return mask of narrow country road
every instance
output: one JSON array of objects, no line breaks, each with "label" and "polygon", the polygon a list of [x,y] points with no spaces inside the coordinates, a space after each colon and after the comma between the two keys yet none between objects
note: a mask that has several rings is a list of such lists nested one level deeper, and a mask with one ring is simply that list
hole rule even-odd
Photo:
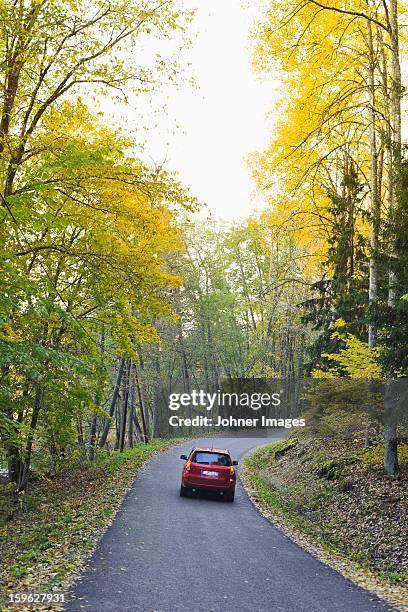
[{"label": "narrow country road", "polygon": [[[377,612],[391,609],[371,594],[359,588],[305,552],[262,517],[250,501],[239,483],[234,504],[207,498],[179,498],[179,487],[182,464],[179,454],[188,452],[193,444],[187,443],[176,447],[152,459],[140,472],[113,524],[105,534],[66,607],[67,611],[118,612],[325,612]],[[263,438],[216,438],[216,445],[229,448],[234,459],[239,459],[252,448],[265,444],[269,440]],[[208,446],[208,439],[198,442]],[[273,439],[279,439],[280,434],[275,432]]]}]

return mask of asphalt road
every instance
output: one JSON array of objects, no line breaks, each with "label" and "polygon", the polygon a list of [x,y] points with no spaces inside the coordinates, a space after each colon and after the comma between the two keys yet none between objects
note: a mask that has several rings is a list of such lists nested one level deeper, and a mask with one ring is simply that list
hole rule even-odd
[{"label": "asphalt road", "polygon": [[[139,473],[114,522],[102,539],[85,572],[76,586],[66,607],[67,611],[118,612],[264,612],[377,612],[391,609],[371,594],[355,586],[335,571],[325,566],[290,540],[260,515],[239,484],[233,504],[212,498],[179,498],[179,489],[182,464],[180,453],[187,453],[191,447],[190,443],[174,448],[152,459]],[[217,439],[216,445],[229,448],[234,459],[239,459],[252,448],[265,444],[265,437]]]}]

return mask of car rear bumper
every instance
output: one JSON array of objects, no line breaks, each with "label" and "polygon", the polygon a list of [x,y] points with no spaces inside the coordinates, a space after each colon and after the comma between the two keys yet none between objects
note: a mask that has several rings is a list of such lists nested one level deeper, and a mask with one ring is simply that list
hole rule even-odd
[{"label": "car rear bumper", "polygon": [[209,482],[208,480],[195,478],[191,480],[187,479],[182,479],[182,485],[189,488],[193,489],[220,492],[232,492],[235,488],[235,482],[229,483],[219,483]]}]

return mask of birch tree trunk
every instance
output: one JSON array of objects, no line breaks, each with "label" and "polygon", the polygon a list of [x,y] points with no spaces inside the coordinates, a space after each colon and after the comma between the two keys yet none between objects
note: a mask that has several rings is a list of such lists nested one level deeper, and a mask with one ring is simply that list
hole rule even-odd
[{"label": "birch tree trunk", "polygon": [[[401,158],[401,99],[402,91],[401,72],[399,48],[398,4],[398,0],[390,0],[389,19],[389,34],[390,38],[392,74],[391,83],[391,107],[392,115],[391,119],[392,131],[392,141],[391,145],[392,163],[390,182],[390,191],[391,207],[395,207],[395,178]],[[391,308],[395,306],[397,295],[397,278],[391,263],[391,268],[389,272],[389,285],[388,304]],[[396,256],[392,245],[391,244],[391,260]]]},{"label": "birch tree trunk", "polygon": [[[396,194],[395,185],[395,178],[398,171],[401,158],[401,96],[402,90],[399,48],[398,5],[398,0],[390,0],[389,9],[389,30],[392,64],[391,102],[392,116],[392,140],[391,147],[393,161],[391,170],[390,187],[391,206],[394,207]],[[384,428],[384,467],[387,474],[393,476],[399,471],[398,458],[397,429],[397,424],[391,411],[386,408],[385,412],[386,416]],[[391,244],[391,263],[389,273],[388,307],[394,308],[397,300],[397,286],[398,280],[393,265],[393,260],[396,254]]]},{"label": "birch tree trunk", "polygon": [[[369,112],[370,122],[369,135],[370,157],[370,175],[371,209],[370,244],[369,273],[369,303],[370,311],[376,303],[378,298],[378,258],[379,234],[381,211],[380,200],[378,190],[378,157],[376,127],[376,107],[375,84],[375,73],[376,63],[373,45],[372,24],[367,20],[368,75],[369,95]],[[370,348],[376,347],[376,326],[373,320],[371,311],[368,329],[368,343]],[[369,8],[367,1],[367,9]]]}]

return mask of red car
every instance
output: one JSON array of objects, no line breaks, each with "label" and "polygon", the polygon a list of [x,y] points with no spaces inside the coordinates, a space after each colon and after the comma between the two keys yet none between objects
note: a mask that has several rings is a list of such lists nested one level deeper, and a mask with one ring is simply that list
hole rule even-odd
[{"label": "red car", "polygon": [[229,451],[225,449],[197,447],[192,449],[189,456],[182,454],[180,458],[186,462],[183,468],[180,492],[181,497],[187,496],[190,491],[202,491],[219,492],[228,502],[233,502],[234,498],[236,481],[236,474],[234,466],[238,465],[238,461],[232,461]]}]

